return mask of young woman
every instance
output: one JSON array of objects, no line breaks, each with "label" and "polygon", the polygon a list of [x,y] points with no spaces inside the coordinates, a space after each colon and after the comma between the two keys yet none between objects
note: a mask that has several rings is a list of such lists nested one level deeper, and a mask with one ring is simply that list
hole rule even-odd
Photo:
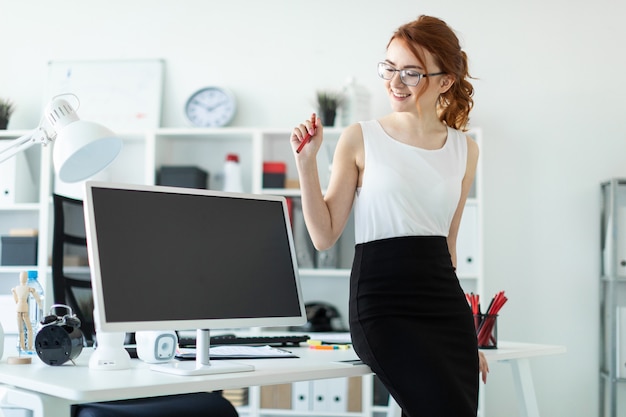
[{"label": "young woman", "polygon": [[333,245],[342,232],[354,204],[356,248],[350,283],[350,329],[354,348],[361,359],[371,367],[409,417],[475,417],[477,413],[479,370],[485,381],[488,365],[478,350],[472,315],[455,272],[457,235],[465,203],[475,175],[479,151],[475,142],[462,133],[468,121],[473,102],[467,59],[454,32],[440,19],[422,15],[416,20],[400,27],[388,43],[385,60],[378,64],[378,74],[382,78],[393,112],[377,120],[361,122],[345,129],[336,148],[330,182],[326,194],[322,194],[315,158],[323,139],[323,126],[315,115],[294,129],[291,138],[302,191],[303,215],[316,249],[323,250]]}]

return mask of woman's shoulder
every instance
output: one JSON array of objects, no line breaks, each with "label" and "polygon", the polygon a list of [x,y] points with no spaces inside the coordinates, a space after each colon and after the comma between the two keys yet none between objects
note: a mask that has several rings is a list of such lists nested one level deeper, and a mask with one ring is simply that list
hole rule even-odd
[{"label": "woman's shoulder", "polygon": [[351,131],[351,133],[358,135],[361,137],[369,135],[375,135],[384,132],[383,123],[382,119],[372,119],[368,120],[360,121],[348,127]]},{"label": "woman's shoulder", "polygon": [[479,147],[477,143],[467,132],[455,129],[452,129],[456,132],[460,142],[466,145],[465,146],[469,160],[474,161],[478,160],[479,152]]},{"label": "woman's shoulder", "polygon": [[468,148],[478,149],[478,145],[468,132],[463,130],[454,128],[452,127],[448,127],[448,130],[454,133],[457,139],[458,140],[464,143],[466,143]]},{"label": "woman's shoulder", "polygon": [[334,158],[339,159],[343,157],[352,160],[358,161],[362,160],[364,149],[364,137],[361,122],[358,122],[345,127],[337,143],[337,145]]},{"label": "woman's shoulder", "polygon": [[362,124],[365,122],[358,122],[345,127],[341,135],[340,141],[344,144],[349,146],[362,145],[363,141],[363,128]]}]

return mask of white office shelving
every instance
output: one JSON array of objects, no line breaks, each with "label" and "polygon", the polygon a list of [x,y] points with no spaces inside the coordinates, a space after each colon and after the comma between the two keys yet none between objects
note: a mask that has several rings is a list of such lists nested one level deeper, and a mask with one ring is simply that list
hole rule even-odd
[{"label": "white office shelving", "polygon": [[599,415],[603,417],[607,416],[614,417],[621,415],[618,398],[623,392],[626,380],[626,178],[613,178],[601,184],[602,197],[601,210],[601,252],[602,266],[600,274],[600,353],[599,368],[600,372]]},{"label": "white office shelving", "polygon": [[[11,189],[15,193],[14,187],[30,183],[33,189],[28,199],[9,202],[5,200],[0,203],[0,236],[7,236],[11,229],[35,229],[39,230],[37,260],[35,265],[15,266],[0,266],[0,295],[10,294],[10,289],[19,283],[18,277],[20,272],[26,269],[38,269],[39,276],[45,281],[46,277],[51,236],[50,212],[51,208],[50,197],[51,172],[50,155],[50,147],[34,146],[24,152],[24,164],[18,164],[14,170],[16,178],[0,177],[0,187],[4,190]],[[10,140],[15,139],[29,132],[27,131],[6,131],[0,130],[0,147],[4,147]],[[32,178],[32,182],[18,181],[18,176],[26,176]],[[21,154],[13,158],[23,158]]]},{"label": "white office shelving", "polygon": [[[242,170],[244,192],[275,194],[293,198],[299,198],[299,190],[294,188],[262,188],[263,161],[281,161],[287,164],[287,179],[298,179],[289,139],[291,130],[279,128],[165,128],[137,131],[117,131],[124,141],[124,146],[120,155],[106,171],[106,179],[113,182],[155,185],[156,172],[163,166],[197,166],[209,173],[209,189],[221,189],[224,160],[228,153],[238,153]],[[47,294],[53,294],[49,283],[52,221],[51,195],[55,187],[51,163],[51,147],[34,147],[28,150],[32,167],[36,174],[37,200],[29,202],[0,207],[0,235],[6,235],[10,228],[39,228],[38,258],[36,267]],[[303,268],[300,272],[305,301],[326,301],[336,306],[345,321],[348,316],[349,271],[354,249],[353,225],[349,224],[339,241],[339,260],[337,268]],[[482,293],[482,206],[481,168],[479,163],[476,181],[467,203],[459,235],[457,273],[466,292]],[[251,387],[249,394],[249,405],[241,410],[251,417],[278,415],[328,415],[344,417],[367,416],[382,409],[372,408],[372,379],[365,377],[362,384],[362,408],[357,412],[298,411],[273,409],[265,410],[260,407],[261,393],[259,387]],[[324,189],[328,183],[334,148],[343,129],[326,127],[324,143],[318,157],[321,184]],[[17,272],[31,267],[0,267],[0,294],[7,294],[17,282]],[[0,131],[0,143],[21,136],[26,131]],[[482,141],[480,128],[468,132],[480,145]],[[46,303],[48,308],[53,301],[48,296]]]}]

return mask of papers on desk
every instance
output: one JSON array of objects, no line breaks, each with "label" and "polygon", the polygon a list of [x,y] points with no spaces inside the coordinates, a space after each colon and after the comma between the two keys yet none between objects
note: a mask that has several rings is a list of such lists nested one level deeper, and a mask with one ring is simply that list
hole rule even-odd
[{"label": "papers on desk", "polygon": [[[212,347],[211,346],[209,351],[210,359],[252,359],[275,358],[297,358],[297,356],[291,352],[286,350],[269,346],[256,346],[234,345],[221,345]],[[176,359],[191,360],[196,358],[196,348],[177,348]]]}]

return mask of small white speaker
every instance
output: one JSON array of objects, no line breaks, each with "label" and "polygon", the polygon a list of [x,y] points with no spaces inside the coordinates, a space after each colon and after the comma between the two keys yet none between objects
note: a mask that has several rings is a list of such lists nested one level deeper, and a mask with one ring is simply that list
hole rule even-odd
[{"label": "small white speaker", "polygon": [[138,358],[147,363],[158,363],[170,361],[174,358],[178,341],[176,333],[173,331],[140,331],[135,334],[137,349],[137,354]]}]

